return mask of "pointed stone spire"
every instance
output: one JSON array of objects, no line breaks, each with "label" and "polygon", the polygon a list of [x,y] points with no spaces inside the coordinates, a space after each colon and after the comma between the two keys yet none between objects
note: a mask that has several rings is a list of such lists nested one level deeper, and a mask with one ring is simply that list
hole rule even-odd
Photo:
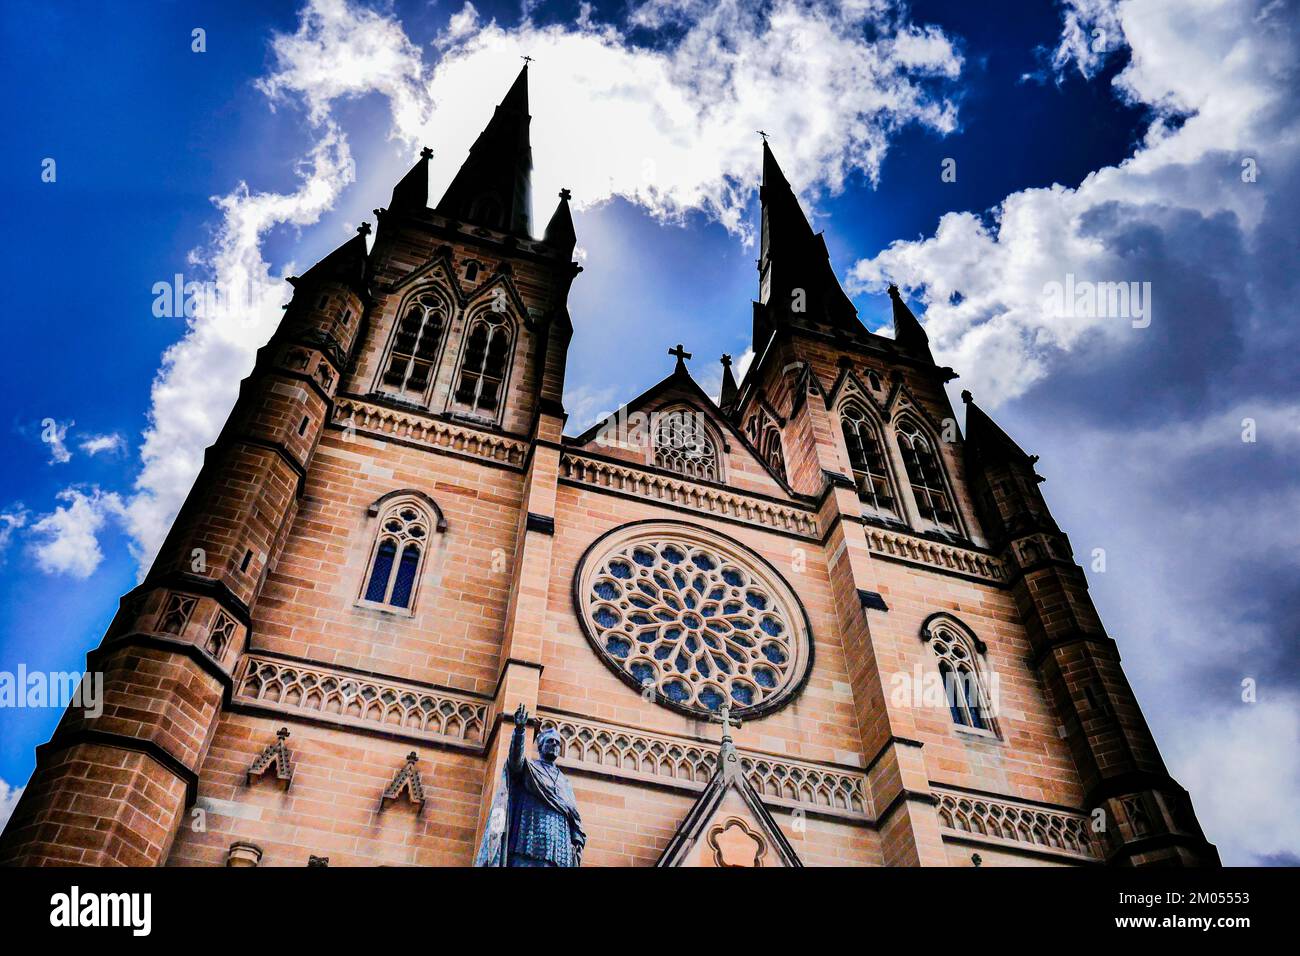
[{"label": "pointed stone spire", "polygon": [[427,147],[421,149],[420,157],[399,183],[394,188],[389,206],[390,211],[399,212],[422,211],[427,208],[428,196],[428,166],[434,152]]},{"label": "pointed stone spire", "polygon": [[829,262],[829,254],[822,236],[814,232],[765,137],[763,144],[763,179],[760,192],[761,206],[760,283],[759,304],[765,307],[755,326],[755,348],[761,348],[762,341],[778,324],[788,321],[861,332],[856,309],[841,287]]},{"label": "pointed stone spire", "polygon": [[788,181],[775,158],[766,138],[762,143],[763,158],[762,183],[760,189],[761,211],[761,260],[764,264],[774,255],[800,249],[813,240],[814,234]]},{"label": "pointed stone spire", "polygon": [[530,117],[528,111],[527,62],[494,113],[493,117],[470,149],[469,156],[436,206],[437,212],[449,218],[507,232],[520,237],[530,237],[531,181],[532,161],[529,134]]},{"label": "pointed stone spire", "polygon": [[723,367],[723,372],[719,406],[724,414],[729,414],[735,403],[738,393],[738,387],[731,370],[732,359],[730,355],[724,353],[721,357],[721,363]]},{"label": "pointed stone spire", "polygon": [[364,297],[368,295],[367,278],[368,251],[365,238],[371,231],[369,223],[363,223],[357,230],[357,234],[320,260],[300,277],[293,277],[289,281],[296,288],[324,281],[338,281],[350,285]]},{"label": "pointed stone spire", "polygon": [[571,194],[570,189],[564,188],[559,191],[559,202],[544,232],[544,242],[563,252],[566,258],[571,255],[576,244],[576,235],[569,205]]},{"label": "pointed stone spire", "polygon": [[905,348],[929,356],[928,337],[924,329],[903,299],[897,286],[891,283],[887,290],[891,300],[895,342]]},{"label": "pointed stone spire", "polygon": [[975,404],[970,391],[962,391],[961,397],[967,408],[964,443],[967,456],[973,461],[977,461],[984,467],[1007,463],[1014,463],[1027,466],[1031,472],[1039,457],[1026,454],[1015,441]]}]

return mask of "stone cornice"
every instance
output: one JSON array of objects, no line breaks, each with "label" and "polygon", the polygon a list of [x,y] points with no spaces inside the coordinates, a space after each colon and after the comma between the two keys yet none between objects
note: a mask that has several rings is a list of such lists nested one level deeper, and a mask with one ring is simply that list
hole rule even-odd
[{"label": "stone cornice", "polygon": [[955,834],[962,840],[1071,858],[1082,861],[1097,862],[1101,857],[1091,836],[1090,818],[1081,812],[1047,807],[998,796],[990,797],[937,786],[931,788],[935,796],[940,825],[946,835]]},{"label": "stone cornice", "polygon": [[658,501],[706,516],[768,527],[781,532],[814,539],[818,534],[816,516],[810,509],[750,494],[733,491],[659,473],[632,464],[617,462],[571,451],[564,451],[560,464],[561,480],[636,497]]},{"label": "stone cornice", "polygon": [[449,453],[516,468],[521,468],[529,450],[528,443],[518,439],[412,411],[399,410],[361,399],[340,396],[335,402],[333,424],[337,427],[347,427],[349,423],[358,431],[421,447],[443,450]]},{"label": "stone cornice", "polygon": [[406,739],[482,748],[486,734],[489,702],[465,694],[399,679],[353,673],[345,669],[256,653],[245,656],[238,668],[230,703],[237,708],[250,708],[355,729],[377,732]]},{"label": "stone cornice", "polygon": [[[698,791],[706,786],[717,766],[717,745],[713,742],[661,733],[652,733],[545,710],[538,714],[539,727],[555,729],[563,742],[560,765],[575,772],[595,774],[657,786]],[[745,776],[767,805],[861,823],[870,823],[864,776],[860,770],[798,760],[739,749]]]}]

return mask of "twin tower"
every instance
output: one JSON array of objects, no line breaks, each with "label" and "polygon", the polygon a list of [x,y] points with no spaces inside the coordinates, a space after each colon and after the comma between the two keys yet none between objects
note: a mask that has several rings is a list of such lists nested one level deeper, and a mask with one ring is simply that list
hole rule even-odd
[{"label": "twin tower", "polygon": [[531,215],[528,89],[524,68],[436,206],[428,206],[427,151],[395,188],[369,249],[366,228],[297,279],[281,325],[262,350],[152,568],[122,605],[87,669],[104,673],[103,713],[66,712],[0,840],[0,862],[33,865],[470,865],[484,833],[518,704],[557,733],[589,837],[583,865],[1133,865],[1218,863],[1183,789],[1168,775],[1063,533],[1041,497],[1034,461],[967,398],[963,437],[922,327],[893,288],[893,339],[865,330],[769,148],[764,147],[759,295],[753,306],[753,364],[738,384],[727,367],[717,404],[691,378],[682,348],[668,376],[625,406],[652,424],[636,434],[608,426],[565,437],[564,389],[575,234],[566,191],[538,239]]}]

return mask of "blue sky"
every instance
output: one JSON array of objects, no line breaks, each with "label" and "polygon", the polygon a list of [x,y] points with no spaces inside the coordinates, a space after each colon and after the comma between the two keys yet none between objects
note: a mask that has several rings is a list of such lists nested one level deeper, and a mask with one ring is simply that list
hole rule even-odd
[{"label": "blue sky", "polygon": [[[432,190],[441,190],[527,53],[532,54],[535,225],[546,222],[559,186],[572,188],[583,267],[569,302],[575,325],[566,398],[572,434],[670,371],[666,348],[681,340],[703,385],[716,386],[720,353],[745,354],[753,295],[760,127],[802,196],[869,328],[886,323],[885,282],[899,282],[928,326],[937,356],[1027,450],[1041,455],[1046,494],[1082,562],[1104,547],[1107,570],[1089,572],[1092,590],[1174,774],[1191,789],[1208,832],[1230,863],[1296,862],[1300,827],[1284,809],[1300,788],[1297,398],[1296,262],[1296,12],[1292,3],[1261,0],[1031,3],[652,0],[637,4],[345,2],[53,5],[13,0],[0,15],[0,50],[7,77],[3,192],[10,225],[2,241],[9,282],[6,467],[0,474],[0,669],[79,670],[182,497],[287,289],[281,277],[300,272],[371,217],[423,144],[435,148]],[[1067,274],[1102,281],[1151,281],[1157,308],[1149,329],[1043,313],[1042,286]],[[153,316],[153,285],[175,275],[245,285],[261,295],[246,315],[220,311],[204,321]],[[33,746],[50,736],[55,710],[0,711],[0,803],[30,775]],[[1245,678],[1259,681],[1255,703],[1240,700]],[[1256,421],[1257,441],[1241,441],[1243,419]],[[191,51],[193,29],[205,30],[206,51]],[[940,179],[944,160],[956,160],[956,182]],[[56,181],[41,181],[44,160],[55,160]]]}]

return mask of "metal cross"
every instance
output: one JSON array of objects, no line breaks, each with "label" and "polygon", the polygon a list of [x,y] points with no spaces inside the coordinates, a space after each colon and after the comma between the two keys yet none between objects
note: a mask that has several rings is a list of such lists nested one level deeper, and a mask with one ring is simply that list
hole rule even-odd
[{"label": "metal cross", "polygon": [[531,56],[525,55],[520,57],[521,59],[525,61],[526,65],[534,61],[535,60]]},{"label": "metal cross", "polygon": [[764,142],[766,142],[769,135],[766,131],[762,130],[755,131],[761,136]]}]

